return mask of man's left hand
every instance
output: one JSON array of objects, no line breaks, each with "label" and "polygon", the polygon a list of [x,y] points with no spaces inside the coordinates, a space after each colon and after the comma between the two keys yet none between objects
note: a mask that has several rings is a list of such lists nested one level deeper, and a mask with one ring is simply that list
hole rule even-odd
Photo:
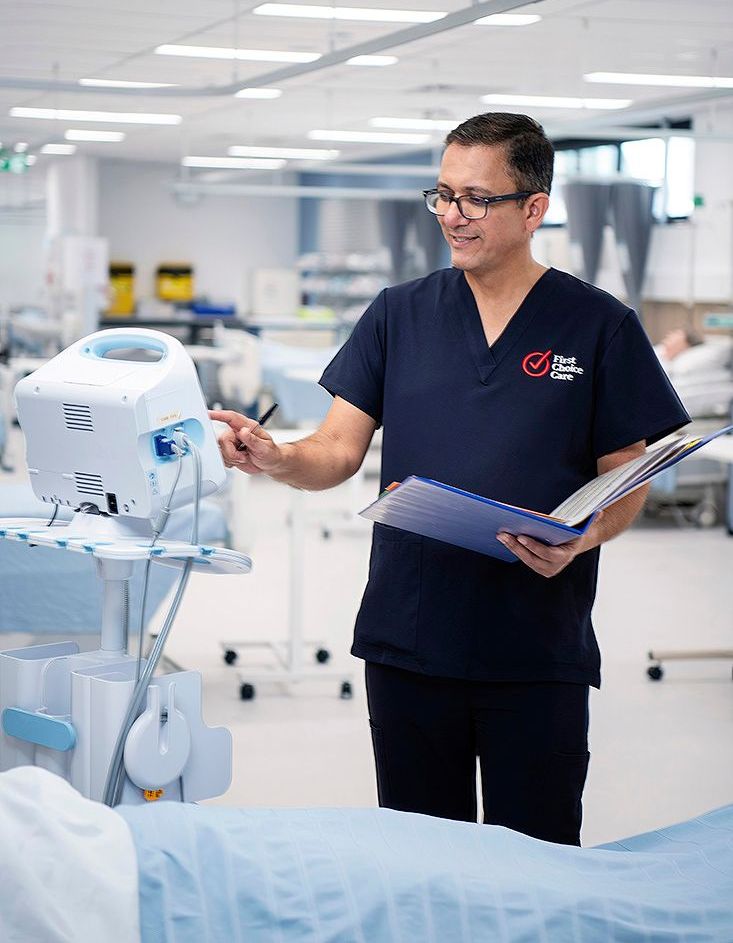
[{"label": "man's left hand", "polygon": [[506,548],[516,555],[518,559],[540,575],[549,578],[554,577],[570,564],[575,557],[590,548],[582,536],[559,546],[550,546],[528,536],[523,535],[516,537],[506,533],[499,533],[496,537]]}]

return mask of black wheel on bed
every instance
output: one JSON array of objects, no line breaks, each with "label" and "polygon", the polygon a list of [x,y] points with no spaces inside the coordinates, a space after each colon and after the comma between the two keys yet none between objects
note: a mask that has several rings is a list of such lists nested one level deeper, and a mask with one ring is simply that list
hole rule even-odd
[{"label": "black wheel on bed", "polygon": [[223,660],[227,665],[231,665],[235,664],[238,658],[238,655],[236,651],[232,649],[228,649],[224,651]]},{"label": "black wheel on bed", "polygon": [[250,700],[254,699],[255,695],[255,689],[254,685],[245,682],[241,684],[240,689],[240,699],[245,700]]},{"label": "black wheel on bed", "polygon": [[657,681],[661,680],[664,673],[661,665],[652,665],[647,669],[647,673],[650,679]]},{"label": "black wheel on bed", "polygon": [[331,655],[329,650],[323,648],[319,648],[315,653],[315,659],[317,663],[322,664],[326,664],[330,659]]},{"label": "black wheel on bed", "polygon": [[341,699],[351,699],[353,696],[352,684],[348,681],[344,681],[341,685],[340,694]]}]

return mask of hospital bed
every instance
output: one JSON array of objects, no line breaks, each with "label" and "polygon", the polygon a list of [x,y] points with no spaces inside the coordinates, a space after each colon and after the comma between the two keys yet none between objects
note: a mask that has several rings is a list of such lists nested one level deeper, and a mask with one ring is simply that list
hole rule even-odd
[{"label": "hospital bed", "polygon": [[[693,421],[688,431],[703,434],[720,426],[720,417],[729,417],[733,395],[733,369],[731,341],[726,338],[712,338],[683,352],[665,366],[671,381]],[[653,516],[668,509],[680,523],[692,523],[698,526],[712,526],[720,521],[725,501],[724,495],[728,479],[727,465],[713,458],[700,455],[658,476],[652,483],[645,508],[646,515]]]},{"label": "hospital bed", "polygon": [[0,830],[7,839],[0,862],[0,937],[5,941],[152,943],[215,943],[238,940],[253,943],[591,943],[598,941],[669,943],[729,943],[733,938],[733,804],[674,826],[595,848],[583,849],[539,841],[501,827],[477,825],[379,809],[244,809],[164,803],[109,809],[81,797],[69,784],[45,770],[24,767],[0,774]]}]

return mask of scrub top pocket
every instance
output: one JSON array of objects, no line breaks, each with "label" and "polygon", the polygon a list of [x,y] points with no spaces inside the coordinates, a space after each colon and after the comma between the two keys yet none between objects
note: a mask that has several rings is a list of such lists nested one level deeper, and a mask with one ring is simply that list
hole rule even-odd
[{"label": "scrub top pocket", "polygon": [[413,653],[416,647],[417,625],[420,597],[422,537],[382,525],[375,525],[369,569],[369,578],[357,619],[357,639],[368,644],[376,644],[390,649]]}]

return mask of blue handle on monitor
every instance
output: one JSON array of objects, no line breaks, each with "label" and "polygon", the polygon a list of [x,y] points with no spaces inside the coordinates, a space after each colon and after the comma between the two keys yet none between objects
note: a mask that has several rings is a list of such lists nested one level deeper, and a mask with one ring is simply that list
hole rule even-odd
[{"label": "blue handle on monitor", "polygon": [[[168,354],[168,348],[164,341],[141,334],[123,334],[111,333],[106,336],[100,336],[94,339],[82,349],[82,354],[95,359],[105,359],[110,351],[126,349],[137,349],[154,351],[161,354],[160,360]],[[160,362],[156,360],[150,362]]]}]

